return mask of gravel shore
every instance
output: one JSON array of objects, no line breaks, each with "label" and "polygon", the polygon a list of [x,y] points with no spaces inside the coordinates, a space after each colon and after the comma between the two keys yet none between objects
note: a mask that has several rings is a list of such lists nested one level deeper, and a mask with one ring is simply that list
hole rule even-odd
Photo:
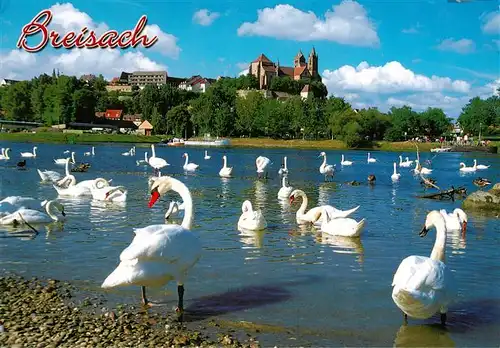
[{"label": "gravel shore", "polygon": [[188,328],[183,324],[178,322],[175,315],[163,316],[140,308],[128,307],[110,310],[94,304],[86,300],[78,304],[73,301],[73,294],[78,290],[71,285],[54,280],[25,279],[17,276],[0,277],[0,347],[168,347],[195,346],[206,347],[210,346],[243,347],[259,348],[259,343],[250,336],[246,342],[240,342],[229,334],[223,333],[216,333],[217,338],[210,338],[208,334]]}]

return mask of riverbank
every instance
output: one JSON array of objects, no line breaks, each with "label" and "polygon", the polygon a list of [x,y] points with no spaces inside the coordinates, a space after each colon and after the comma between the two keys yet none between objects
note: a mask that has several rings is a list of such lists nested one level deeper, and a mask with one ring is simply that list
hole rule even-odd
[{"label": "riverbank", "polygon": [[126,135],[124,134],[96,134],[86,133],[80,134],[56,132],[40,132],[34,133],[21,132],[17,133],[0,133],[0,141],[24,142],[29,143],[53,143],[76,144],[101,143],[157,143],[161,141],[163,137],[157,136]]},{"label": "riverbank", "polygon": [[101,302],[90,298],[78,299],[78,289],[68,283],[64,283],[54,280],[28,280],[14,275],[0,277],[0,346],[19,347],[27,346],[40,347],[50,346],[67,347],[136,347],[144,346],[161,347],[202,346],[248,347],[255,348],[260,346],[256,339],[246,336],[246,342],[240,342],[229,334],[218,332],[211,332],[215,339],[197,329],[189,328],[177,321],[174,315],[168,316],[152,313],[143,309],[131,307],[122,307],[111,309],[104,307]]}]

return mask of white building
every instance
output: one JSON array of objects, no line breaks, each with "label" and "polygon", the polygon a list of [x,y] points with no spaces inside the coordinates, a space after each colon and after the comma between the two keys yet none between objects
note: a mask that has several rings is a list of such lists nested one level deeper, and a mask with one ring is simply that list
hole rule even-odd
[{"label": "white building", "polygon": [[196,75],[187,80],[184,81],[179,84],[178,88],[183,90],[201,93],[205,93],[208,88],[211,84],[211,79],[204,78],[199,75]]}]

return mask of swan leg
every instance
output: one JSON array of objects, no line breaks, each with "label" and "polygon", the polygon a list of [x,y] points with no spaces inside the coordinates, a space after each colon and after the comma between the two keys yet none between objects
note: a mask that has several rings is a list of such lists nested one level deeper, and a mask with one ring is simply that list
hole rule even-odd
[{"label": "swan leg", "polygon": [[182,321],[182,317],[184,312],[183,304],[184,292],[184,285],[179,283],[178,286],[178,305],[176,309],[176,311],[180,320]]},{"label": "swan leg", "polygon": [[441,325],[445,326],[446,325],[447,315],[446,313],[441,313],[440,317],[441,321]]},{"label": "swan leg", "polygon": [[408,316],[407,314],[403,312],[403,323],[404,325],[408,325]]},{"label": "swan leg", "polygon": [[146,297],[146,290],[145,286],[141,286],[141,292],[142,300],[142,304],[145,306],[151,307],[152,305],[148,300]]}]

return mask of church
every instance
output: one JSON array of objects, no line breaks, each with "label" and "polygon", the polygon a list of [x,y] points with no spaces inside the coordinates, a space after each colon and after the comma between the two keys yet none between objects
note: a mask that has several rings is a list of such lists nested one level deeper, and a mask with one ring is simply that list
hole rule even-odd
[{"label": "church", "polygon": [[263,54],[259,55],[259,57],[253,61],[251,63],[249,67],[249,73],[255,76],[258,80],[260,89],[269,89],[272,78],[276,76],[281,77],[287,76],[294,80],[317,78],[319,76],[318,71],[318,56],[313,46],[307,61],[305,57],[301,51],[298,52],[294,59],[294,66],[292,67],[281,66],[279,62],[275,63],[270,60]]}]

